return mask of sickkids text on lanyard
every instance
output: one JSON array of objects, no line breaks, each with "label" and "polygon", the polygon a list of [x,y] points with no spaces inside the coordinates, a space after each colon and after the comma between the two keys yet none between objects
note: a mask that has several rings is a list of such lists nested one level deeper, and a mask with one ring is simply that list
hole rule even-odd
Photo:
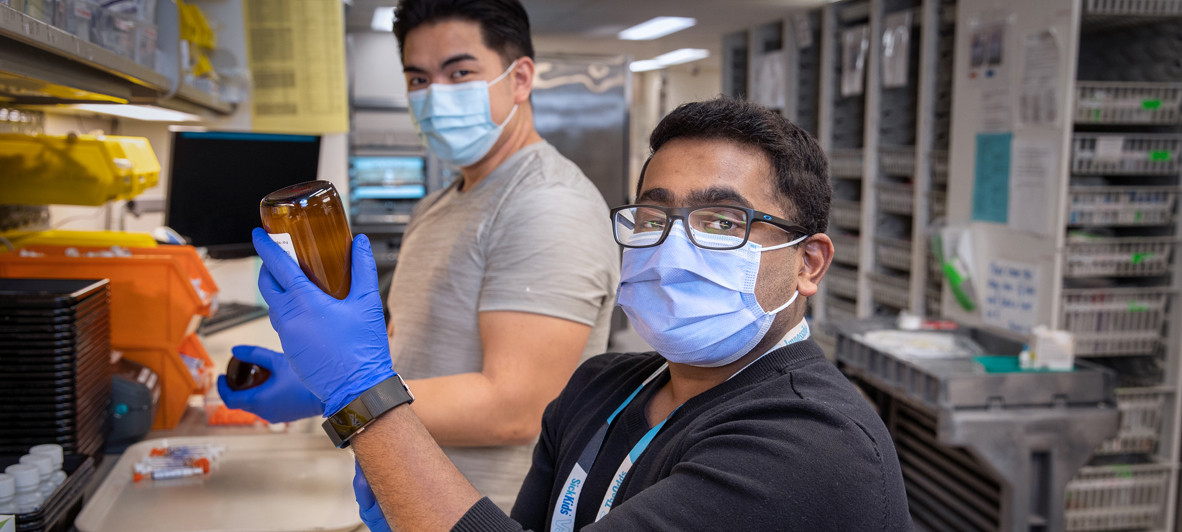
[{"label": "sickkids text on lanyard", "polygon": [[[565,483],[561,496],[555,505],[550,528],[551,532],[560,532],[573,531],[578,502],[587,476],[599,453],[611,423],[626,408],[642,389],[668,368],[667,361],[640,384],[608,418],[592,437],[575,463]],[[663,420],[648,430],[628,453],[617,470],[600,506],[595,521],[602,519],[611,509],[617,493],[632,466],[665,424],[681,406],[679,406]],[[787,335],[764,355],[780,348],[809,338],[810,330],[805,320],[801,320]],[[729,378],[732,378],[760,359],[763,355],[746,365]]]}]

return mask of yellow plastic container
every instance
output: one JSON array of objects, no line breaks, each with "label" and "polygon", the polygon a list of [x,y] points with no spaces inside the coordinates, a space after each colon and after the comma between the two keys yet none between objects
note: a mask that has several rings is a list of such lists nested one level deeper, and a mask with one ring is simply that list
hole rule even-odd
[{"label": "yellow plastic container", "polygon": [[159,178],[160,166],[146,138],[110,136],[98,137],[86,135],[64,136],[0,134],[0,203],[31,205],[62,204],[98,206],[112,200],[132,198],[156,184]]},{"label": "yellow plastic container", "polygon": [[[6,239],[17,248],[42,245],[100,247],[119,246],[129,248],[152,248],[157,246],[156,240],[149,233],[139,233],[115,231],[84,231],[62,230],[46,230],[42,231],[16,231],[0,232],[0,236]],[[0,254],[8,251],[8,247],[0,246]]]}]

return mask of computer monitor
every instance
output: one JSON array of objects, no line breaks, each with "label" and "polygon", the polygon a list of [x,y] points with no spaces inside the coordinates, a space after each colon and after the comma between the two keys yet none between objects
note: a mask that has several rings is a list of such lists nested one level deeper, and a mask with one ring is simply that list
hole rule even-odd
[{"label": "computer monitor", "polygon": [[206,248],[212,258],[236,258],[254,255],[250,234],[252,228],[260,226],[259,202],[266,194],[288,185],[317,179],[321,138],[317,136],[234,132],[178,131],[173,134],[165,224],[190,240],[192,245]]},{"label": "computer monitor", "polygon": [[417,154],[400,154],[398,155],[354,155],[350,157],[350,172],[354,188],[352,197],[356,199],[379,199],[418,200],[426,195],[426,177],[424,156]]}]

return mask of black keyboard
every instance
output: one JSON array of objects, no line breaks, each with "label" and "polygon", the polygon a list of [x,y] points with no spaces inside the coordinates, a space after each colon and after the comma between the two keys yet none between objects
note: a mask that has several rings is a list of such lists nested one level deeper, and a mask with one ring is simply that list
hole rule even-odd
[{"label": "black keyboard", "polygon": [[207,335],[263,317],[267,316],[268,312],[266,307],[250,304],[234,302],[219,303],[217,311],[211,316],[203,320],[197,331],[201,335]]}]

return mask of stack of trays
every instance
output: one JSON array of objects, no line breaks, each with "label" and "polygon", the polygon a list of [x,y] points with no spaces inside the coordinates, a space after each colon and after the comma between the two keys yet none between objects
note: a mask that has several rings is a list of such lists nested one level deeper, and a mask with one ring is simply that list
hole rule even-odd
[{"label": "stack of trays", "polygon": [[109,427],[109,409],[112,375],[109,310],[110,304],[108,280],[22,279],[0,279],[0,427],[0,454],[22,455],[34,444],[59,443],[66,452],[94,456],[102,450]]}]

